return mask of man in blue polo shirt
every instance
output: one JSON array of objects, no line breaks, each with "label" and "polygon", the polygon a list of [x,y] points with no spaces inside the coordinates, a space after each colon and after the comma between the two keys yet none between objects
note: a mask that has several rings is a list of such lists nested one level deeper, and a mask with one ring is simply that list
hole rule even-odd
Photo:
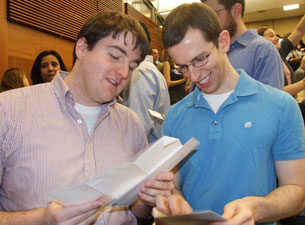
[{"label": "man in blue polo shirt", "polygon": [[242,68],[253,78],[263,83],[282,90],[284,86],[284,76],[281,58],[277,50],[273,45],[258,35],[256,29],[247,29],[243,21],[243,19],[245,8],[245,0],[201,0],[201,2],[205,3],[215,10],[223,29],[228,30],[231,38],[231,43],[228,55],[231,63],[235,69]]},{"label": "man in blue polo shirt", "polygon": [[[176,184],[185,199],[195,211],[211,209],[223,215],[228,221],[216,224],[253,224],[259,222],[267,222],[271,224],[278,219],[295,214],[303,208],[305,196],[305,158],[304,127],[300,111],[296,102],[289,94],[261,83],[248,76],[245,71],[241,69],[235,70],[228,59],[227,53],[230,47],[230,36],[227,30],[222,31],[215,12],[203,3],[182,4],[174,10],[167,17],[163,27],[163,43],[165,48],[186,77],[196,84],[197,88],[190,94],[170,109],[166,116],[163,127],[163,134],[179,138],[183,144],[193,136],[200,141],[198,151],[189,158],[179,169],[180,178]],[[176,194],[168,198],[158,197],[158,208],[167,213],[176,214],[192,211],[181,196]],[[278,178],[278,189],[276,179]]]}]

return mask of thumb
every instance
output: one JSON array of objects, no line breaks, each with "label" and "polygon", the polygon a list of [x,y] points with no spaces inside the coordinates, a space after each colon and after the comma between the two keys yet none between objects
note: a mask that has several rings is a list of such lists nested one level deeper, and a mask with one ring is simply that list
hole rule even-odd
[{"label": "thumb", "polygon": [[236,214],[237,208],[235,205],[226,205],[224,208],[224,212],[222,216],[224,219],[228,220],[230,219]]}]

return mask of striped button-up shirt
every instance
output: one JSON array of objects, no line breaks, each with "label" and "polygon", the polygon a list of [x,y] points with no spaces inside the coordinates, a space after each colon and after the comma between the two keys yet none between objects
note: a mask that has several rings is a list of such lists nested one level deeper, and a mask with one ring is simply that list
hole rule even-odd
[{"label": "striped button-up shirt", "polygon": [[[113,101],[107,104],[103,104],[98,120],[90,137],[84,120],[74,108],[75,103],[72,92],[63,80],[67,73],[59,72],[52,82],[0,93],[0,210],[11,211],[17,211],[45,207],[51,200],[49,194],[57,189],[84,182],[102,172],[117,165],[134,160],[137,154],[147,145],[147,141],[142,123],[135,113],[126,107]],[[99,217],[98,224],[136,224],[136,219],[130,211],[124,209],[111,213],[103,214]]]}]

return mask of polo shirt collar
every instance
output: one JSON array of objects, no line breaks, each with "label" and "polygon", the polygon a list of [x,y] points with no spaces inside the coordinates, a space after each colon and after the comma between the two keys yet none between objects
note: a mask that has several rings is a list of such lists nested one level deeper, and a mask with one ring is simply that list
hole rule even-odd
[{"label": "polo shirt collar", "polygon": [[[240,76],[240,77],[236,86],[233,93],[231,95],[227,100],[231,102],[237,101],[238,97],[245,96],[253,95],[257,93],[257,82],[252,78],[248,75],[246,73],[243,69],[238,69],[235,71],[237,71]],[[190,99],[187,105],[189,107],[201,107],[210,108],[209,104],[206,101],[203,97],[200,88],[196,87],[194,91],[190,94]]]},{"label": "polo shirt collar", "polygon": [[234,41],[231,45],[235,45],[233,44],[238,43],[241,45],[245,47],[246,46],[255,38],[258,34],[256,30],[257,29],[250,29],[248,30],[241,35],[238,39]]}]

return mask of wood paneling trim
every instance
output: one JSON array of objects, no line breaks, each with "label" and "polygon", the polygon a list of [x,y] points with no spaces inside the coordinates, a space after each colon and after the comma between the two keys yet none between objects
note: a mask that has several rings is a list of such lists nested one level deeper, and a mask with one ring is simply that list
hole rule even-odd
[{"label": "wood paneling trim", "polygon": [[125,10],[125,13],[132,16],[145,23],[147,27],[149,30],[151,38],[151,42],[150,47],[153,48],[157,48],[160,52],[163,48],[162,39],[162,31],[160,27],[158,25],[148,18],[144,16],[144,15],[129,4],[127,3],[126,2],[124,6]]},{"label": "wood paneling trim", "polygon": [[75,40],[79,31],[87,19],[92,15],[100,11],[111,11],[109,10],[123,12],[123,0],[114,0],[110,1],[104,0],[78,0],[70,1],[54,0],[50,1],[34,0],[7,0],[7,17],[9,21],[19,23],[43,30],[69,39]]},{"label": "wood paneling trim", "polygon": [[84,0],[66,1],[54,0],[50,1],[22,0],[8,0],[7,2],[8,6],[7,15],[9,21],[20,23],[56,34],[60,36],[75,40],[77,35],[83,24],[92,14],[96,13],[98,8],[98,4],[97,0],[90,0],[82,1]]},{"label": "wood paneling trim", "polygon": [[124,12],[123,9],[123,0],[114,0],[110,1],[104,0],[103,1],[99,0],[98,3],[98,9],[99,13],[101,11],[111,11],[109,10],[121,12],[123,13]]}]

